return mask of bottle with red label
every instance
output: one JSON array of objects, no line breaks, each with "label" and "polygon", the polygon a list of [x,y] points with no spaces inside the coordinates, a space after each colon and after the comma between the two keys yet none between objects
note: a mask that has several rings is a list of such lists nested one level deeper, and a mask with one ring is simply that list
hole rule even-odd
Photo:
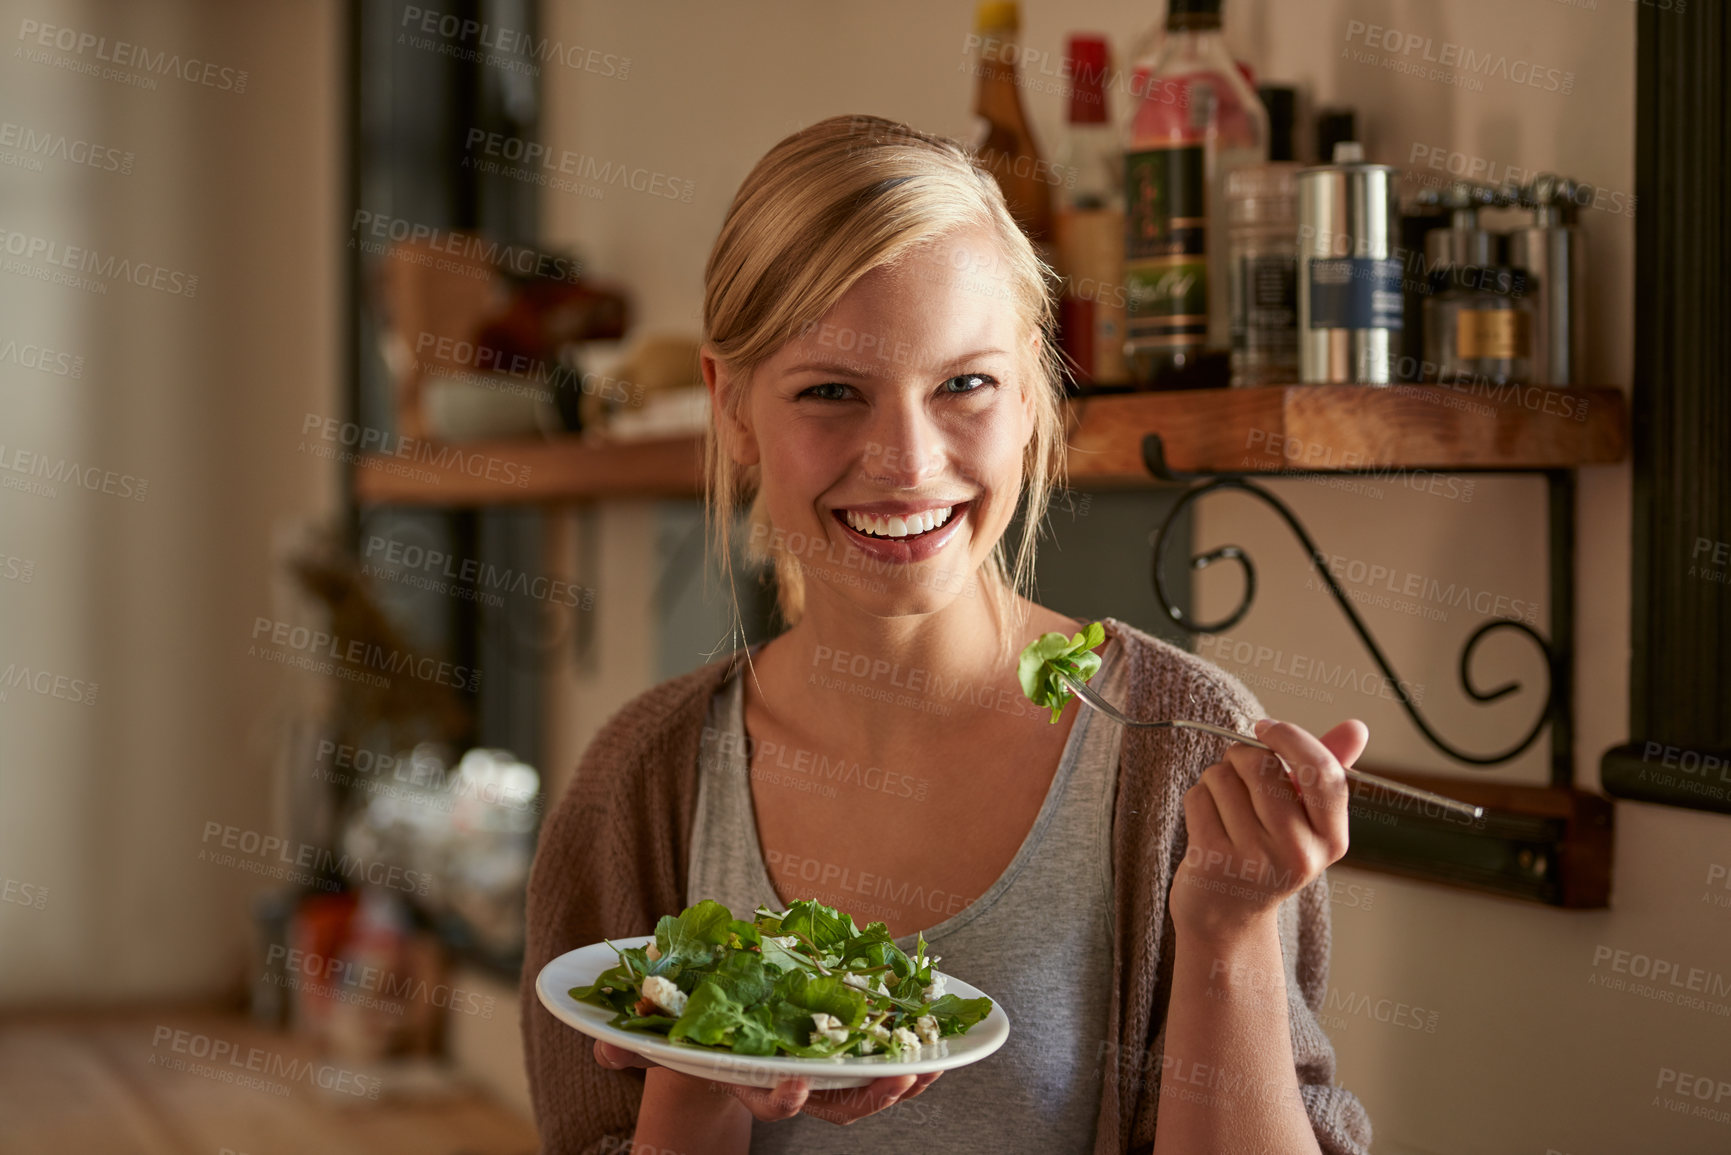
[{"label": "bottle with red label", "polygon": [[1231,172],[1267,161],[1268,116],[1252,85],[1228,52],[1221,31],[1221,0],[1170,0],[1164,34],[1149,53],[1134,62],[1124,163],[1126,354],[1135,383],[1146,390],[1226,385],[1230,329],[1225,191]]}]

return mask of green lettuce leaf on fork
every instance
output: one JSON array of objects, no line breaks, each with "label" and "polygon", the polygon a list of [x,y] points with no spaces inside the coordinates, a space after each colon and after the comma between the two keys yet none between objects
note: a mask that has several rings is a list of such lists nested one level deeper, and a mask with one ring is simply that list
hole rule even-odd
[{"label": "green lettuce leaf on fork", "polygon": [[1043,634],[1023,650],[1019,658],[1018,671],[1020,683],[1027,698],[1036,705],[1049,707],[1052,711],[1051,722],[1057,723],[1064,707],[1073,695],[1059,676],[1060,671],[1082,682],[1088,681],[1101,668],[1102,658],[1092,651],[1106,640],[1103,623],[1095,621],[1071,638],[1056,632]]}]

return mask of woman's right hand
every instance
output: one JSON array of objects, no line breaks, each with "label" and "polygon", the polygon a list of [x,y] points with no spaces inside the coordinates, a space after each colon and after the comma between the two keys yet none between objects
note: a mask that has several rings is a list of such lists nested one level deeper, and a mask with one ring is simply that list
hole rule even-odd
[{"label": "woman's right hand", "polygon": [[597,1040],[594,1046],[595,1061],[608,1069],[655,1068],[704,1090],[723,1089],[739,1100],[759,1122],[773,1122],[805,1114],[844,1126],[921,1094],[942,1072],[879,1078],[862,1087],[818,1092],[810,1091],[809,1080],[803,1077],[784,1079],[773,1088],[751,1087],[705,1080],[675,1072],[635,1053]]}]

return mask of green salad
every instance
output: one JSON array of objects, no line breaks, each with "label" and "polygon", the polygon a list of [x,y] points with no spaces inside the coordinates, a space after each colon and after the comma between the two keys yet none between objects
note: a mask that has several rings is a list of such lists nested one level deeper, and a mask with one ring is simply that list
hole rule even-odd
[{"label": "green salad", "polygon": [[1071,638],[1056,632],[1044,633],[1021,652],[1018,667],[1019,680],[1026,697],[1037,706],[1048,706],[1052,712],[1051,721],[1055,724],[1073,694],[1058,675],[1059,670],[1085,683],[1101,668],[1102,658],[1092,651],[1106,640],[1103,624],[1097,620]]},{"label": "green salad", "polygon": [[944,992],[944,976],[932,970],[939,957],[926,955],[923,933],[911,957],[896,946],[883,921],[859,928],[850,915],[812,900],[798,901],[779,914],[759,907],[752,922],[736,919],[724,904],[706,899],[676,915],[659,919],[652,944],[615,950],[620,960],[588,986],[570,989],[572,998],[614,1011],[613,1027],[661,1034],[671,1041],[758,1056],[786,1055],[803,1058],[881,1055],[896,1059],[919,1058],[921,1047],[965,1032],[992,1012],[990,998],[965,999]]}]

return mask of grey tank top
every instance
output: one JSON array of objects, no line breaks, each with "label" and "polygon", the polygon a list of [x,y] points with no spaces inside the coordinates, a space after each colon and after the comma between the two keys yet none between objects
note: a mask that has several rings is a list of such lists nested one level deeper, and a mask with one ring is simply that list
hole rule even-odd
[{"label": "grey tank top", "polygon": [[[939,967],[987,993],[1004,1008],[1012,1029],[1003,1048],[978,1064],[945,1073],[917,1098],[844,1127],[809,1117],[752,1125],[752,1154],[919,1150],[971,1155],[1000,1155],[1003,1151],[1092,1152],[1101,1092],[1100,1044],[1106,1037],[1114,947],[1110,839],[1120,748],[1120,729],[1086,708],[1076,718],[1043,805],[1019,850],[1001,877],[979,898],[924,931],[929,951],[942,957]],[[687,904],[712,897],[747,919],[758,905],[782,909],[763,858],[750,789],[741,674],[737,671],[715,692],[703,737],[687,891]],[[1093,684],[1112,701],[1121,701],[1124,670],[1117,641],[1109,641]],[[912,951],[915,937],[906,935],[897,944]],[[860,921],[871,921],[870,909],[855,909]]]}]

